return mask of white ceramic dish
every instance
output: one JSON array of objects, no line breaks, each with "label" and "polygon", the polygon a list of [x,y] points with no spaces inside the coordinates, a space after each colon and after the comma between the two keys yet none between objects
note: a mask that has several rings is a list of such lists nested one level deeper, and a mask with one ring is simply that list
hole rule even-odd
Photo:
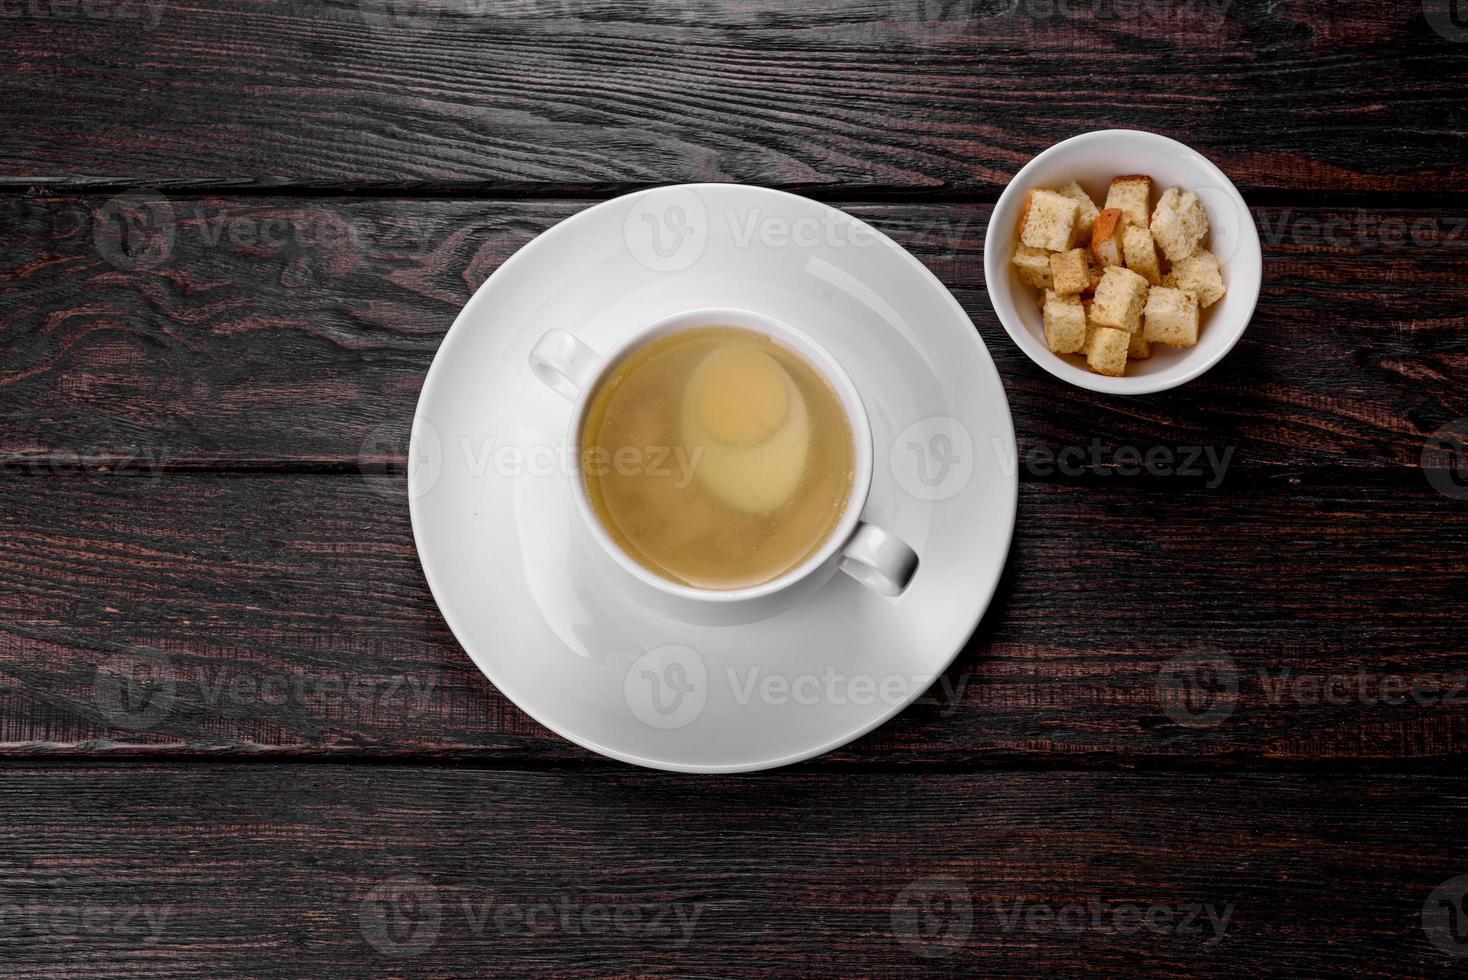
[{"label": "white ceramic dish", "polygon": [[[602,203],[559,224],[513,256],[476,292],[444,339],[420,396],[409,460],[409,495],[415,539],[428,583],[449,626],[476,664],[499,689],[541,724],[588,749],[638,765],[681,771],[734,772],[784,765],[826,752],[876,727],[923,693],[964,646],[994,594],[1007,556],[1018,498],[1014,435],[1002,384],[972,322],[936,278],[895,243],[842,212],[797,196],[748,186],[711,184],[661,188]],[[897,599],[878,595],[848,576],[837,576],[808,598],[764,620],[737,626],[692,625],[660,615],[588,554],[563,461],[571,405],[534,376],[527,360],[533,346],[552,328],[568,329],[597,351],[608,351],[645,326],[681,311],[736,306],[785,321],[827,350],[851,378],[869,415],[873,449],[871,488],[864,514],[916,548],[922,561],[906,591]]]},{"label": "white ceramic dish", "polygon": [[[1079,135],[1048,148],[1019,171],[1001,196],[990,219],[985,245],[985,276],[988,293],[998,318],[1016,344],[1036,363],[1060,379],[1086,389],[1113,394],[1134,395],[1170,389],[1198,377],[1222,360],[1245,332],[1256,306],[1262,282],[1262,254],[1257,229],[1245,202],[1231,181],[1210,160],[1183,144],[1158,134],[1131,130],[1102,130]],[[1077,180],[1100,206],[1112,177],[1141,173],[1152,177],[1157,193],[1173,185],[1195,190],[1204,202],[1212,230],[1209,246],[1219,257],[1228,295],[1203,313],[1198,345],[1186,349],[1154,344],[1151,358],[1129,362],[1125,377],[1115,378],[1091,372],[1081,356],[1052,354],[1045,342],[1037,291],[1020,280],[1011,262],[1017,239],[1017,223],[1025,195],[1031,188],[1049,188]]]}]

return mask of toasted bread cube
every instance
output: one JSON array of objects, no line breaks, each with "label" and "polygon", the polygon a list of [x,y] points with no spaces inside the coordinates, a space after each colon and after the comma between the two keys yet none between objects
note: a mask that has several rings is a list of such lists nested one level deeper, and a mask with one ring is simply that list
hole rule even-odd
[{"label": "toasted bread cube", "polygon": [[1115,177],[1110,184],[1106,201],[1104,207],[1108,209],[1118,209],[1122,211],[1126,222],[1147,228],[1152,210],[1150,203],[1152,186],[1151,177],[1138,175]]},{"label": "toasted bread cube", "polygon": [[1099,327],[1091,332],[1086,344],[1085,352],[1087,363],[1091,369],[1097,373],[1109,376],[1119,377],[1124,375],[1131,335],[1127,331],[1104,327]]},{"label": "toasted bread cube", "polygon": [[1085,309],[1076,296],[1060,296],[1052,292],[1047,298],[1043,311],[1044,330],[1047,344],[1053,353],[1077,353],[1084,349],[1087,334]]},{"label": "toasted bread cube", "polygon": [[1126,267],[1142,276],[1152,287],[1161,283],[1161,269],[1152,234],[1147,228],[1127,224],[1123,232],[1123,249]]},{"label": "toasted bread cube", "polygon": [[1194,191],[1173,187],[1163,193],[1151,217],[1150,230],[1162,252],[1173,263],[1192,255],[1207,237],[1209,230],[1207,214],[1200,198]]},{"label": "toasted bread cube", "polygon": [[1051,289],[1053,285],[1049,258],[1051,253],[1020,244],[1016,249],[1012,261],[1022,281],[1037,289]]},{"label": "toasted bread cube", "polygon": [[1118,266],[1112,266],[1105,270],[1096,292],[1090,315],[1096,325],[1123,330],[1128,333],[1136,333],[1141,327],[1141,318],[1146,302],[1149,287],[1145,279],[1136,273]]},{"label": "toasted bread cube", "polygon": [[1168,287],[1156,287],[1149,291],[1144,311],[1143,339],[1149,342],[1158,342],[1175,347],[1190,347],[1196,344],[1198,338],[1199,318],[1199,307],[1197,298],[1191,293]]},{"label": "toasted bread cube", "polygon": [[1227,293],[1218,259],[1209,251],[1199,251],[1184,259],[1174,262],[1170,271],[1163,284],[1192,293],[1196,296],[1202,309],[1211,306]]},{"label": "toasted bread cube", "polygon": [[1052,253],[1049,258],[1054,291],[1062,295],[1072,295],[1082,293],[1090,284],[1088,253],[1086,249],[1078,248],[1064,252]]},{"label": "toasted bread cube", "polygon": [[1064,251],[1069,249],[1073,243],[1080,204],[1074,200],[1048,190],[1036,189],[1030,191],[1026,196],[1020,219],[1020,239],[1025,246],[1051,251]]},{"label": "toasted bread cube", "polygon": [[1123,261],[1122,232],[1124,221],[1123,213],[1119,209],[1110,208],[1100,211],[1093,226],[1091,240],[1091,250],[1098,264],[1103,268],[1122,265]]},{"label": "toasted bread cube", "polygon": [[1144,338],[1142,331],[1134,334],[1129,334],[1130,340],[1128,351],[1128,360],[1140,360],[1149,358],[1152,352],[1151,347],[1151,342]]},{"label": "toasted bread cube", "polygon": [[1056,188],[1054,192],[1071,199],[1076,200],[1079,205],[1076,230],[1076,240],[1080,242],[1088,241],[1095,220],[1100,212],[1093,200],[1079,184],[1073,181],[1063,187]]}]

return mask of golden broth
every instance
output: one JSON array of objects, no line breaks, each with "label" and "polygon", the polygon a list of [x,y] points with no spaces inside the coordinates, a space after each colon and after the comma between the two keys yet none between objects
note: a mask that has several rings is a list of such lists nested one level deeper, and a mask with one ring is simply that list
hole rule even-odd
[{"label": "golden broth", "polygon": [[760,333],[735,327],[711,326],[680,331],[657,339],[630,353],[610,371],[591,399],[580,437],[581,464],[590,502],[607,534],[634,560],[667,580],[706,589],[737,589],[769,582],[801,564],[825,544],[847,508],[856,467],[854,439],[845,409],[829,382],[796,351]]}]

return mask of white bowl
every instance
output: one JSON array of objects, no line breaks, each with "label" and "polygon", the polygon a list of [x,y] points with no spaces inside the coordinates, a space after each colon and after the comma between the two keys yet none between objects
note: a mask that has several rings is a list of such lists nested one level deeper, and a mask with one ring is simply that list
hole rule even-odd
[{"label": "white bowl", "polygon": [[[1244,200],[1230,180],[1208,159],[1181,143],[1161,135],[1133,130],[1100,130],[1070,138],[1037,155],[1011,180],[991,215],[985,243],[985,276],[988,293],[998,318],[1016,344],[1039,365],[1063,381],[1098,392],[1133,395],[1170,389],[1198,377],[1219,362],[1240,339],[1255,309],[1262,281],[1262,254],[1257,229]],[[1075,180],[1101,205],[1112,177],[1144,173],[1154,180],[1154,198],[1171,185],[1197,191],[1205,206],[1212,230],[1208,246],[1219,258],[1228,295],[1202,313],[1198,344],[1188,349],[1154,344],[1152,357],[1128,363],[1126,376],[1117,378],[1092,373],[1081,356],[1053,354],[1045,343],[1038,291],[1020,279],[1011,261],[1017,241],[1017,223],[1026,193],[1033,188],[1053,188]]]}]

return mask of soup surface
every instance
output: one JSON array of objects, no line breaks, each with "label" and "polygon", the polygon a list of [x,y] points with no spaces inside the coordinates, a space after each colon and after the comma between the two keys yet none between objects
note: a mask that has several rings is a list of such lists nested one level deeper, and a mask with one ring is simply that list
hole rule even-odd
[{"label": "soup surface", "polygon": [[607,375],[591,400],[580,436],[582,470],[592,507],[612,540],[642,566],[673,582],[708,589],[738,589],[768,582],[801,564],[826,542],[847,508],[856,467],[854,437],[842,402],[825,377],[795,350],[763,334],[737,327],[711,326],[680,331],[654,340],[623,358]]}]

